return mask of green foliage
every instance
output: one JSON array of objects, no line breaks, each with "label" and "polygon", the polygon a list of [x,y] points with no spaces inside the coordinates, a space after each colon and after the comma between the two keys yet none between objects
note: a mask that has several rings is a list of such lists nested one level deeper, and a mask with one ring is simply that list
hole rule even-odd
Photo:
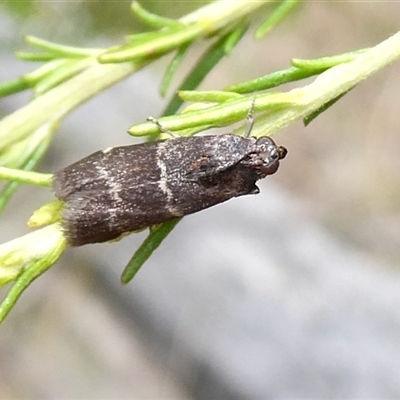
[{"label": "green foliage", "polygon": [[[51,183],[51,175],[32,172],[45,153],[61,120],[72,110],[99,93],[168,53],[176,54],[165,72],[160,91],[165,94],[191,46],[200,41],[209,43],[207,49],[181,83],[178,91],[167,106],[160,122],[164,127],[181,135],[190,135],[217,126],[229,125],[246,117],[256,92],[254,109],[257,114],[257,126],[253,131],[255,136],[272,135],[299,118],[308,122],[327,108],[361,81],[400,57],[400,32],[372,48],[314,60],[292,60],[292,65],[286,69],[274,72],[250,81],[233,84],[223,90],[203,92],[194,90],[217,64],[230,53],[248,30],[254,16],[264,15],[264,19],[256,30],[255,37],[263,37],[288,15],[299,1],[293,0],[274,1],[217,0],[178,20],[167,19],[150,13],[134,1],[132,8],[134,15],[149,27],[149,31],[127,36],[125,44],[108,49],[82,49],[53,43],[33,37],[25,39],[36,51],[16,53],[21,59],[43,63],[39,68],[19,78],[0,84],[0,97],[31,89],[34,96],[29,104],[0,121],[0,179],[8,181],[0,192],[0,211],[4,208],[21,182],[45,187]],[[5,317],[23,291],[32,281],[55,263],[67,246],[59,221],[62,204],[55,202],[41,208],[30,220],[30,226],[49,225],[25,236],[0,246],[0,283],[15,282],[0,307],[0,321]],[[122,282],[127,283],[180,220],[174,220],[150,229],[149,235],[133,256],[122,276]],[[130,134],[156,139],[160,132],[155,123],[145,122],[129,128]],[[268,91],[285,83],[298,81],[313,76],[318,76],[312,83],[286,92]],[[184,101],[193,103],[180,114],[175,114]]]}]

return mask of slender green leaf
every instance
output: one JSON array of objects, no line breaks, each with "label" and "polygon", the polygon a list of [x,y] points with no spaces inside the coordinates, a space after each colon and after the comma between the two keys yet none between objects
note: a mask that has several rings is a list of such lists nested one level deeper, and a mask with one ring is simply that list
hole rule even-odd
[{"label": "slender green leaf", "polygon": [[150,12],[145,9],[141,6],[139,2],[135,1],[131,4],[131,9],[135,16],[145,24],[153,28],[161,28],[165,27],[176,28],[180,28],[185,25],[181,22],[173,19],[162,17],[156,14]]},{"label": "slender green leaf", "polygon": [[[233,44],[232,39],[231,32],[230,32],[218,40],[212,45],[209,48],[202,56],[194,67],[180,85],[178,91],[194,89],[200,84],[209,73],[226,55],[225,46],[227,39],[230,43],[229,50]],[[183,103],[177,92],[169,103],[166,109],[164,110],[163,115],[170,115],[176,112]],[[239,40],[241,36],[236,36],[236,39]]]},{"label": "slender green leaf", "polygon": [[86,48],[81,48],[69,46],[62,45],[58,44],[32,36],[27,36],[25,39],[27,43],[33,46],[51,53],[61,56],[69,58],[78,58],[96,56],[104,51],[104,49]]},{"label": "slender green leaf", "polygon": [[260,39],[264,37],[280,22],[287,16],[300,1],[301,0],[283,0],[281,3],[270,15],[257,29],[255,35],[255,39]]},{"label": "slender green leaf", "polygon": [[21,92],[29,88],[29,86],[26,81],[22,78],[16,78],[18,79],[11,80],[4,82],[0,83],[0,98],[3,97],[20,92]]},{"label": "slender green leaf", "polygon": [[149,57],[149,55],[153,58],[161,55],[187,44],[199,35],[202,30],[199,25],[188,26],[186,29],[180,29],[172,32],[169,30],[157,32],[155,39],[139,43],[129,44],[114,48],[101,54],[98,58],[100,63],[121,63]]},{"label": "slender green leaf", "polygon": [[179,67],[182,63],[189,47],[189,44],[181,47],[171,61],[166,70],[162,79],[160,86],[160,93],[163,98],[165,96],[171,84],[173,78]]},{"label": "slender green leaf", "polygon": [[226,39],[224,43],[224,49],[225,55],[229,55],[240,41],[247,31],[249,27],[249,25],[248,21],[243,22],[239,25],[226,36]]},{"label": "slender green leaf", "polygon": [[235,92],[243,94],[251,93],[276,87],[286,83],[292,82],[307,78],[312,76],[317,75],[327,69],[300,69],[296,67],[291,67],[284,70],[277,71],[267,75],[251,80],[237,84],[230,85],[224,89],[227,91]]},{"label": "slender green leaf", "polygon": [[[182,90],[177,93],[181,99],[186,102],[203,102],[218,103],[222,103],[229,100],[237,99],[244,96],[240,94],[234,92],[222,91],[206,91]],[[189,106],[185,111],[191,109]]]},{"label": "slender green leaf", "polygon": [[28,171],[17,169],[9,168],[0,166],[0,180],[8,180],[17,182],[21,183],[25,183],[37,186],[44,186],[46,187],[51,186],[51,181],[53,174],[38,173],[36,172]]},{"label": "slender green leaf", "polygon": [[17,51],[15,54],[17,58],[24,61],[39,62],[44,62],[54,60],[60,57],[59,56],[58,54],[51,53],[37,52],[33,52]]},{"label": "slender green leaf", "polygon": [[135,253],[125,268],[121,276],[121,281],[124,285],[130,282],[142,266],[152,254],[159,246],[166,237],[170,233],[180,220],[179,218],[164,223],[156,227],[152,228],[149,234]]},{"label": "slender green leaf", "polygon": [[339,55],[324,57],[312,60],[296,59],[291,59],[291,64],[295,67],[305,70],[325,70],[336,65],[352,61],[362,54],[369,50],[369,48],[360,49],[360,50],[344,53]]}]

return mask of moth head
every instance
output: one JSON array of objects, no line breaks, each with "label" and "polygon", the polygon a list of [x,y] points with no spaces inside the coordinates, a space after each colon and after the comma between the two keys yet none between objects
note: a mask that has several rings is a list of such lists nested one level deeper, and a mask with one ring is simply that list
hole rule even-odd
[{"label": "moth head", "polygon": [[275,142],[269,137],[262,137],[257,139],[255,143],[255,151],[251,158],[253,167],[259,171],[260,175],[264,177],[273,174],[277,171],[279,167],[279,163],[287,154],[287,149],[282,146],[277,146]]}]

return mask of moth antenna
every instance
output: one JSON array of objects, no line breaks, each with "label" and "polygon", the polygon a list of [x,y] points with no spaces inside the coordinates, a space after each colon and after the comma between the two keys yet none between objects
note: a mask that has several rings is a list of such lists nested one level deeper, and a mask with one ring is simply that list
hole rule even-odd
[{"label": "moth antenna", "polygon": [[159,121],[159,120],[151,116],[150,115],[147,119],[147,121],[154,123],[160,130],[161,132],[170,135],[172,138],[176,138],[180,136],[179,135],[164,127]]},{"label": "moth antenna", "polygon": [[247,116],[247,120],[248,126],[244,136],[247,137],[249,137],[252,130],[254,126],[254,115],[255,101],[256,97],[255,93],[254,93],[250,109],[249,110]]}]

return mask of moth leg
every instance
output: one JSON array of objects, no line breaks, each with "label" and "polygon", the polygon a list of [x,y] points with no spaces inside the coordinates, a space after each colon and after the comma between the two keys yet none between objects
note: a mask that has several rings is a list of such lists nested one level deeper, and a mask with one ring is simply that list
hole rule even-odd
[{"label": "moth leg", "polygon": [[160,130],[161,132],[169,135],[173,138],[177,138],[181,136],[164,127],[158,120],[151,116],[150,115],[147,119],[147,121],[154,123]]},{"label": "moth leg", "polygon": [[249,137],[252,130],[254,126],[254,116],[255,100],[256,96],[255,93],[254,93],[250,109],[249,110],[247,116],[247,120],[248,126],[244,136],[247,137]]}]

